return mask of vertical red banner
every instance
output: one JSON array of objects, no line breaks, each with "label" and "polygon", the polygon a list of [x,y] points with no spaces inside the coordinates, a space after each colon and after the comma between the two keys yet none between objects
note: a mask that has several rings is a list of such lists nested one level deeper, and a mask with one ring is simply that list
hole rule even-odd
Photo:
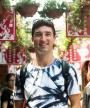
[{"label": "vertical red banner", "polygon": [[0,41],[5,41],[6,40],[11,41],[15,41],[15,32],[16,34],[15,28],[15,24],[16,26],[15,21],[15,12],[13,11],[4,11],[2,20],[0,20]]},{"label": "vertical red banner", "polygon": [[77,46],[75,45],[71,45],[66,53],[66,57],[68,61],[68,62],[72,63],[74,61],[80,61],[81,60],[80,56],[77,51]]},{"label": "vertical red banner", "polygon": [[7,64],[22,64],[26,63],[26,56],[25,49],[22,51],[23,50],[17,47],[12,48],[12,47],[6,50],[6,58]]}]

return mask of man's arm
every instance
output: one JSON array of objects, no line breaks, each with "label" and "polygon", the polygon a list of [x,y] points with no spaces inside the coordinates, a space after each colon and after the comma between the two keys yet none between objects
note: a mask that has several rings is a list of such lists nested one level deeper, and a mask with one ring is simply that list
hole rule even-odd
[{"label": "man's arm", "polygon": [[2,103],[2,108],[7,108],[8,104],[8,102],[6,101]]},{"label": "man's arm", "polygon": [[81,104],[80,100],[81,96],[80,94],[73,94],[75,95],[70,95],[69,97],[71,105],[71,108],[81,108]]}]

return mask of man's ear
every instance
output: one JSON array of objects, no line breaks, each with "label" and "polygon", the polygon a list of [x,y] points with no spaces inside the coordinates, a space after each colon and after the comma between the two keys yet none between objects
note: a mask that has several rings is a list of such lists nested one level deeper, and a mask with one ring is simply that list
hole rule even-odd
[{"label": "man's ear", "polygon": [[55,34],[54,39],[56,41],[57,36]]},{"label": "man's ear", "polygon": [[57,35],[55,35],[55,40],[57,37]]},{"label": "man's ear", "polygon": [[32,43],[33,41],[33,35],[31,39],[32,39]]},{"label": "man's ear", "polygon": [[32,36],[31,41],[32,39],[32,43],[34,46],[34,38]]}]

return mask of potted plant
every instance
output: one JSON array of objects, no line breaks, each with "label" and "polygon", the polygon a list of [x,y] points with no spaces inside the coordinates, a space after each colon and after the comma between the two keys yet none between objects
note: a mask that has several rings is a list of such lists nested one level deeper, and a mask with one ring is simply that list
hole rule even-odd
[{"label": "potted plant", "polygon": [[11,9],[11,5],[9,0],[0,0],[0,20],[2,20],[4,16],[5,12],[9,11]]},{"label": "potted plant", "polygon": [[62,4],[59,4],[61,3],[56,1],[56,0],[48,0],[45,4],[42,10],[43,11],[39,11],[40,16],[43,17],[57,18],[59,18],[64,12],[68,11],[68,6],[67,2],[62,2]]},{"label": "potted plant", "polygon": [[[86,12],[87,13],[82,13],[85,11],[82,11],[86,9],[84,8],[87,8],[90,9],[90,1],[89,2],[87,1],[80,0],[82,1],[75,0],[70,6],[70,12],[66,15],[68,16],[67,19],[68,23],[73,26],[73,28],[77,29],[80,28],[82,29],[84,21],[83,23],[83,14],[90,14]],[[88,8],[88,7],[89,7],[89,8]]]},{"label": "potted plant", "polygon": [[71,11],[66,15],[68,15],[67,19],[68,23],[74,27],[75,28],[81,27],[79,28],[81,28],[83,24],[81,16],[81,9],[83,8],[82,3],[78,1],[79,2],[74,2],[70,5],[71,9]]},{"label": "potted plant", "polygon": [[88,18],[90,17],[90,1],[84,1],[86,0],[82,1],[84,0],[78,1],[80,0],[76,0],[70,4],[70,11],[71,12],[67,13],[67,21],[66,25],[67,31],[67,36],[76,36],[74,37],[79,36],[84,36],[82,37],[86,36],[89,36],[90,32],[89,34],[89,22]]},{"label": "potted plant", "polygon": [[39,3],[34,2],[36,1],[30,0],[21,0],[21,1],[17,3],[15,7],[15,11],[19,12],[21,16],[28,17],[32,17],[36,12],[39,6]]}]

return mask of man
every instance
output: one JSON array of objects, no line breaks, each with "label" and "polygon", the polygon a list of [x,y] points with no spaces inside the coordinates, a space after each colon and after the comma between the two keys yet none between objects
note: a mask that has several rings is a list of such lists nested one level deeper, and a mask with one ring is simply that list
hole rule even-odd
[{"label": "man", "polygon": [[[66,91],[65,88],[65,80],[63,76],[62,64],[62,60],[57,60],[59,59],[54,58],[53,53],[53,47],[55,42],[56,36],[55,29],[53,24],[51,21],[43,20],[39,20],[35,22],[34,23],[32,29],[32,40],[34,43],[35,50],[36,54],[36,60],[33,64],[31,63],[27,64],[26,71],[26,77],[24,85],[24,90],[27,108],[68,108],[68,97],[70,100],[72,108],[81,108],[80,101],[80,94],[79,87],[77,82],[76,75],[75,71],[74,71],[72,66],[69,66],[69,81],[68,86]],[[21,73],[22,74],[23,70]],[[22,77],[23,79],[23,76]]]}]

